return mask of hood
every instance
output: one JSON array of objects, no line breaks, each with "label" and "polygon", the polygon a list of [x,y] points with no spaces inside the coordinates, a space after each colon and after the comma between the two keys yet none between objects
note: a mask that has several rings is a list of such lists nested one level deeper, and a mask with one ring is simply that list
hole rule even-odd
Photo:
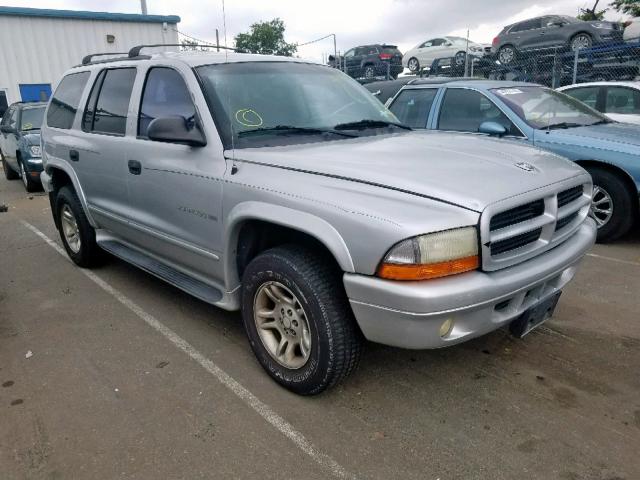
[{"label": "hood", "polygon": [[[416,131],[403,133],[298,145],[241,149],[235,152],[235,159],[365,183],[434,199],[480,212],[489,204],[584,173],[582,168],[554,154],[502,139],[495,139],[473,135],[428,131]],[[533,166],[533,171],[527,171],[529,166]],[[232,153],[227,150],[226,155],[230,157]]]},{"label": "hood", "polygon": [[36,132],[32,132],[24,134],[23,137],[24,140],[27,145],[40,145],[41,136],[39,130]]},{"label": "hood", "polygon": [[[554,142],[570,143],[571,145],[595,147],[599,149],[609,150],[623,153],[640,155],[640,126],[631,124],[614,122],[604,124],[564,129],[551,130],[548,134]],[[546,135],[546,131],[542,129],[535,133],[542,141]]]}]

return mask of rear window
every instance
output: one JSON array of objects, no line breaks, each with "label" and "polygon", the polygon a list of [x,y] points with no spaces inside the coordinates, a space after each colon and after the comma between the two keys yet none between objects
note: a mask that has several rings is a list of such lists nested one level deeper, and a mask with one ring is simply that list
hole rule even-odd
[{"label": "rear window", "polygon": [[72,125],[79,106],[80,99],[90,75],[90,72],[80,72],[67,75],[62,79],[53,96],[47,114],[47,125],[54,128],[69,129]]},{"label": "rear window", "polygon": [[134,81],[136,76],[136,68],[120,68],[116,69],[109,69],[98,77],[93,87],[83,120],[83,130],[98,133],[114,135],[124,135],[126,130],[127,114]]},{"label": "rear window", "polygon": [[387,45],[382,48],[382,53],[386,53],[395,55],[396,54],[400,53],[400,52],[397,47],[398,46]]}]

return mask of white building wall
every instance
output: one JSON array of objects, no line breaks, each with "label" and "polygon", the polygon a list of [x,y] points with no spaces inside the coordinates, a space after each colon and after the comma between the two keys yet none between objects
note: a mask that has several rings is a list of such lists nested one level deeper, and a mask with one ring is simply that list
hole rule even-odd
[{"label": "white building wall", "polygon": [[[51,84],[53,90],[64,72],[70,67],[80,64],[83,57],[88,54],[102,52],[126,52],[132,47],[139,44],[178,43],[178,35],[175,24],[153,23],[54,18],[44,18],[24,16],[0,16],[0,89],[6,89],[9,104],[21,100],[18,84]],[[113,35],[115,39],[114,43],[107,43],[107,35]]]}]

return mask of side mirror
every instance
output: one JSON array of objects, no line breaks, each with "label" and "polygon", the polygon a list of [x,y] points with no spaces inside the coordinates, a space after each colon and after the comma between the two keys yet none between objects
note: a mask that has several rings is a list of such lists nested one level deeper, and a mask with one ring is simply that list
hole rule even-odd
[{"label": "side mirror", "polygon": [[163,117],[154,119],[149,125],[147,134],[149,139],[156,141],[174,143],[181,143],[196,147],[201,147],[206,145],[206,141],[204,135],[196,123],[189,129],[187,125],[188,120],[181,116],[172,116],[170,117]]},{"label": "side mirror", "polygon": [[501,137],[507,133],[507,129],[502,125],[496,122],[490,121],[486,121],[481,123],[479,127],[479,133],[489,134],[488,135]]},{"label": "side mirror", "polygon": [[14,131],[14,129],[8,125],[4,125],[0,126],[0,132],[5,133],[13,133]]}]

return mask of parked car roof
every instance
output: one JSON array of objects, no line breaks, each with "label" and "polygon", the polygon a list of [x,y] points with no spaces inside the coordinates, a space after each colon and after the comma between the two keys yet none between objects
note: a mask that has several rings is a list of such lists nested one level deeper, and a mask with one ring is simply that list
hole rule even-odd
[{"label": "parked car roof", "polygon": [[625,86],[640,89],[640,81],[598,81],[594,82],[589,82],[573,84],[560,87],[555,90],[561,91],[580,87],[599,86]]},{"label": "parked car roof", "polygon": [[461,77],[459,78],[429,78],[419,79],[407,86],[409,88],[424,86],[455,84],[461,86],[466,86],[485,89],[498,88],[523,87],[540,86],[534,83],[497,80],[491,80],[468,78]]}]

